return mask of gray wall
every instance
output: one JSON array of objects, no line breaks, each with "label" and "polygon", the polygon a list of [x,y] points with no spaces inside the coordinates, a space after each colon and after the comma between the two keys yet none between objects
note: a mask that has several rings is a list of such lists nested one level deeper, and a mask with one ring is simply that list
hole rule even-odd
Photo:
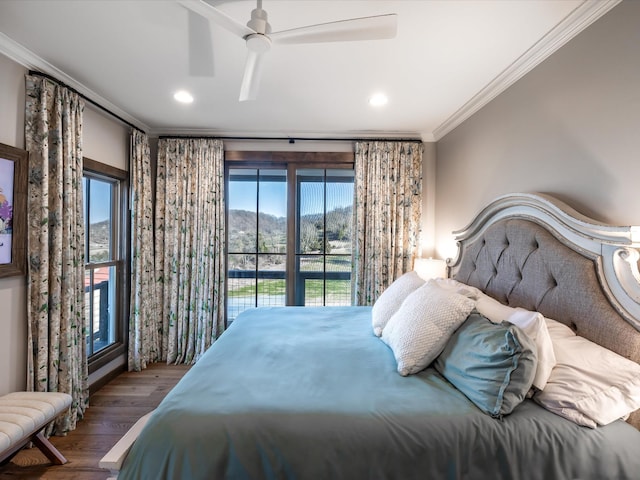
[{"label": "gray wall", "polygon": [[553,194],[582,213],[604,222],[622,225],[640,225],[640,2],[627,0],[617,6],[482,109],[437,143],[436,184],[436,234],[437,254],[443,258],[456,253],[451,231],[465,226],[479,209],[497,196],[512,192],[543,192]]},{"label": "gray wall", "polygon": [[[23,275],[14,277],[0,278],[0,307],[2,312],[0,316],[0,395],[18,389],[23,389],[26,384],[26,341],[27,335],[26,312],[26,279]],[[0,143],[19,148],[24,148],[24,110],[25,86],[24,75],[28,72],[23,68],[0,54]]]}]

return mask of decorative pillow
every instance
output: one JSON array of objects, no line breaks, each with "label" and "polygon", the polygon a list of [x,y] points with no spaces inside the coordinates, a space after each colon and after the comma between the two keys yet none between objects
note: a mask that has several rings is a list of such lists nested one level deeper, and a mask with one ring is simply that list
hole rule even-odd
[{"label": "decorative pillow", "polygon": [[414,270],[403,275],[394,281],[379,297],[374,304],[372,311],[372,325],[375,336],[380,336],[383,329],[391,317],[400,307],[402,303],[408,295],[424,284],[425,282]]},{"label": "decorative pillow", "polygon": [[538,362],[536,372],[534,379],[533,386],[540,390],[544,389],[552,369],[556,363],[556,358],[554,353],[552,340],[547,328],[547,324],[544,317],[540,313],[530,311],[520,308],[514,308],[504,305],[486,294],[481,293],[476,303],[476,310],[482,315],[495,323],[499,323],[507,321],[519,327],[535,342]]},{"label": "decorative pillow", "polygon": [[553,338],[557,363],[544,390],[534,395],[534,400],[545,408],[580,425],[594,428],[598,425],[606,425],[631,413],[640,408],[640,365],[594,343],[581,336],[566,336]]},{"label": "decorative pillow", "polygon": [[546,325],[545,318],[539,312],[533,312],[520,308],[516,308],[514,312],[508,317],[507,321],[517,326],[530,338],[534,341],[538,360],[533,382],[533,386],[540,390],[544,389],[553,369],[557,362],[551,338]]},{"label": "decorative pillow", "polygon": [[496,325],[478,313],[473,313],[453,335],[434,364],[435,368],[452,384],[463,393],[484,412],[494,417],[499,417],[511,413],[525,398],[532,385],[536,369],[536,347],[533,341],[517,327],[507,322]]},{"label": "decorative pillow", "polygon": [[460,294],[448,292],[439,287],[434,281],[430,280],[427,284],[417,289],[406,298],[399,309],[391,318],[383,330],[381,339],[392,349],[396,360],[398,372],[404,376],[419,372],[428,366],[440,353],[453,332],[462,324],[474,307],[474,301]]}]

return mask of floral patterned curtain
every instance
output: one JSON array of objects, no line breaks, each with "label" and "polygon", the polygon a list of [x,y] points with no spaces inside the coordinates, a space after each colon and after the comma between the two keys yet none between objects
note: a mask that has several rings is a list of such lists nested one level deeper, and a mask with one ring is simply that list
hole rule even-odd
[{"label": "floral patterned curtain", "polygon": [[131,136],[131,159],[130,166],[132,199],[131,204],[131,246],[132,252],[128,360],[128,369],[137,371],[146,368],[147,364],[162,359],[162,323],[157,306],[157,302],[154,255],[153,190],[149,141],[146,133],[133,129]]},{"label": "floral patterned curtain", "polygon": [[158,280],[158,308],[162,321],[162,356],[170,363],[191,363],[196,361],[222,332],[224,328],[225,257],[224,162],[222,141],[213,139],[185,139],[176,138],[159,140],[156,193],[156,273]]},{"label": "floral patterned curtain", "polygon": [[412,269],[414,260],[419,248],[421,209],[422,169],[422,144],[415,142],[392,142],[375,141],[356,143],[355,170],[354,219],[352,287],[353,305],[372,305],[386,287],[402,274]]},{"label": "floral patterned curtain", "polygon": [[58,418],[46,434],[62,434],[75,429],[77,420],[82,418],[89,400],[84,311],[85,294],[84,275],[84,234],[82,185],[83,173],[82,129],[84,103],[77,94],[42,77],[27,75],[26,80],[25,135],[26,147],[29,152],[28,220],[28,246],[27,306],[28,332],[27,388],[31,391],[52,391],[70,393],[73,398],[70,413]]}]

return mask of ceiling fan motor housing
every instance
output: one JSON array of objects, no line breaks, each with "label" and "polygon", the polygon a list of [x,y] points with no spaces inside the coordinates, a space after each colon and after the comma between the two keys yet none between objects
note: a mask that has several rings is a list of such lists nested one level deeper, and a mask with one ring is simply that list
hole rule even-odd
[{"label": "ceiling fan motor housing", "polygon": [[251,15],[251,20],[247,22],[247,26],[252,29],[256,32],[260,34],[267,34],[271,33],[271,27],[268,21],[268,16],[266,11],[261,8],[257,8],[252,10]]},{"label": "ceiling fan motor housing", "polygon": [[247,48],[251,51],[259,54],[264,53],[270,50],[271,46],[271,41],[268,36],[261,34],[257,33],[249,35],[245,38]]},{"label": "ceiling fan motor housing", "polygon": [[271,47],[271,39],[267,36],[271,31],[271,27],[268,21],[268,16],[266,11],[260,8],[255,8],[251,14],[251,19],[246,25],[257,33],[245,36],[246,45],[249,50],[259,54],[269,51]]}]

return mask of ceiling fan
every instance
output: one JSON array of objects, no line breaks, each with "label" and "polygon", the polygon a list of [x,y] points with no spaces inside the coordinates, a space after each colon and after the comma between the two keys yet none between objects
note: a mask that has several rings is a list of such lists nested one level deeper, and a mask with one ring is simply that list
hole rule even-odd
[{"label": "ceiling fan", "polygon": [[252,10],[250,20],[244,25],[220,10],[203,0],[178,0],[183,6],[244,39],[248,50],[244,73],[240,91],[239,101],[253,100],[257,97],[262,57],[271,47],[272,43],[294,44],[384,39],[394,38],[397,31],[397,14],[389,14],[347,19],[343,20],[300,27],[272,33],[268,18],[267,12],[262,9],[262,0],[257,0],[257,8]]}]

